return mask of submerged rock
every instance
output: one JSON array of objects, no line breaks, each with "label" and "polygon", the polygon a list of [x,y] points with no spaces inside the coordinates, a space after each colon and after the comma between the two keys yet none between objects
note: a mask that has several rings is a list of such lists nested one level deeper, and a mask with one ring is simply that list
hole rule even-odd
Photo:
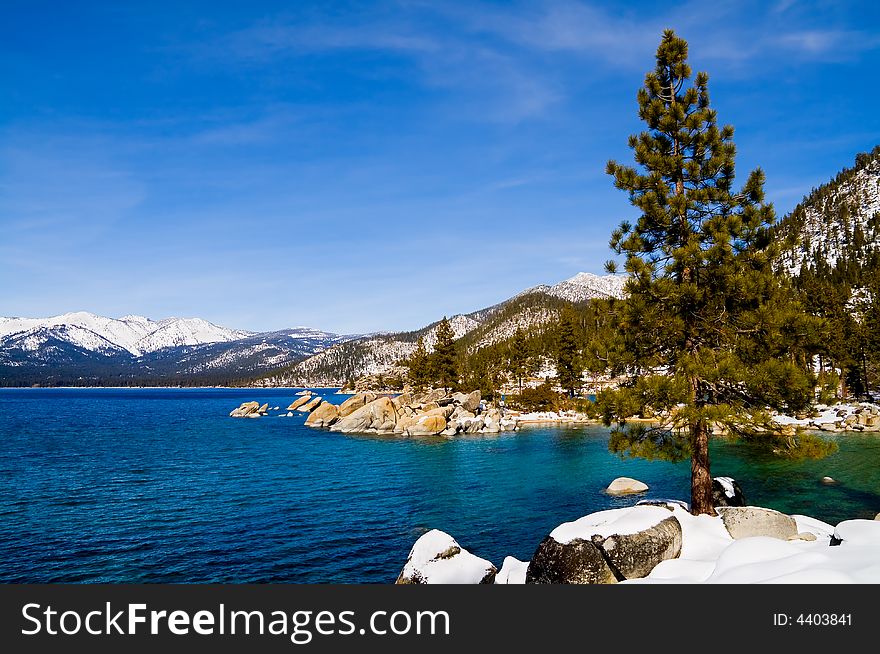
[{"label": "submerged rock", "polygon": [[610,485],[606,489],[605,493],[612,495],[620,495],[635,494],[647,491],[650,488],[642,482],[628,477],[619,477],[612,481]]},{"label": "submerged rock", "polygon": [[741,507],[729,506],[727,507],[718,507],[717,511],[721,517],[725,527],[732,538],[737,539],[760,536],[775,538],[785,540],[798,535],[798,529],[795,519],[790,516],[771,509],[749,506]]},{"label": "submerged rock", "polygon": [[421,536],[412,547],[405,565],[397,579],[395,584],[492,584],[498,571],[491,562],[478,557],[463,549],[450,535],[438,530],[431,530]]}]

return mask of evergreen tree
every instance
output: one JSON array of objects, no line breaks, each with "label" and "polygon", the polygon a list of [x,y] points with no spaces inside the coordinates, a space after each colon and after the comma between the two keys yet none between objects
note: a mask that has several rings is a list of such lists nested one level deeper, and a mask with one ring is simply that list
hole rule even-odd
[{"label": "evergreen tree", "polygon": [[579,325],[577,313],[570,307],[566,307],[562,312],[556,333],[555,354],[555,359],[557,371],[557,381],[562,388],[567,391],[570,397],[574,397],[579,391],[582,385],[582,376],[583,368],[578,339],[578,331]]},{"label": "evergreen tree", "polygon": [[[740,191],[733,190],[735,151],[732,126],[717,126],[715,111],[709,106],[708,75],[698,72],[691,87],[687,43],[667,29],[656,52],[656,68],[646,75],[644,87],[638,91],[639,116],[647,125],[647,130],[628,140],[640,169],[609,162],[606,170],[640,213],[635,225],[624,221],[611,237],[611,248],[625,259],[628,297],[617,316],[631,382],[599,395],[606,422],[618,421],[610,445],[613,451],[635,455],[691,458],[691,505],[693,514],[714,513],[708,442],[713,424],[744,435],[769,424],[766,413],[755,408],[803,409],[809,402],[814,379],[792,356],[791,346],[805,330],[808,320],[773,273],[774,244],[769,229],[775,219],[773,207],[764,201],[762,170],[753,170]],[[660,412],[661,422],[649,427],[625,424],[634,407],[647,405]]]},{"label": "evergreen tree", "polygon": [[523,328],[518,328],[510,341],[507,360],[508,360],[508,369],[518,386],[519,393],[522,394],[522,388],[523,378],[528,375],[531,370],[531,355],[529,345]]},{"label": "evergreen tree", "polygon": [[423,338],[421,336],[418,340],[416,349],[408,361],[409,375],[409,381],[416,390],[421,390],[429,384],[431,374],[429,357],[425,347]]},{"label": "evergreen tree", "polygon": [[458,383],[458,375],[456,357],[455,334],[448,320],[445,316],[436,328],[436,341],[431,359],[432,379],[439,386],[449,390],[455,388]]}]

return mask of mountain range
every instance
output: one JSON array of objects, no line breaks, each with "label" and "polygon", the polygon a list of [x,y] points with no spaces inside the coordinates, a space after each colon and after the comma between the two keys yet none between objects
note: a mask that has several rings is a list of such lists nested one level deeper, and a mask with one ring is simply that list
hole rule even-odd
[{"label": "mountain range", "polygon": [[[305,327],[261,333],[225,328],[199,318],[170,318],[159,320],[130,315],[112,319],[85,312],[74,312],[48,318],[0,318],[0,385],[224,385],[259,378],[258,384],[299,385],[306,382],[330,386],[364,374],[386,371],[411,353],[419,336],[423,336],[427,347],[432,349],[437,322],[414,332],[362,335],[340,335]],[[457,337],[479,334],[481,343],[491,343],[508,337],[519,327],[538,328],[549,321],[566,302],[582,302],[594,297],[621,296],[625,279],[621,276],[581,273],[556,285],[533,287],[504,302],[472,313],[453,316],[450,320]]]}]

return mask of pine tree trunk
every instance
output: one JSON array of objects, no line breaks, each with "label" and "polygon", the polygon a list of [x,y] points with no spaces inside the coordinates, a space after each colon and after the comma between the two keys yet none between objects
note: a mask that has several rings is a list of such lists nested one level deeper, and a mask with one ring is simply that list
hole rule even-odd
[{"label": "pine tree trunk", "polygon": [[691,513],[695,515],[706,514],[715,515],[712,497],[712,479],[710,470],[709,451],[709,440],[708,425],[702,420],[695,420],[690,426],[692,448],[691,465]]}]

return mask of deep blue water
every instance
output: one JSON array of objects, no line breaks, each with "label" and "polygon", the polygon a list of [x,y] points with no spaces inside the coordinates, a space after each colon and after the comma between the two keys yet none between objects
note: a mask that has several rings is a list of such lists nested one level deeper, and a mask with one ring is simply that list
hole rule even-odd
[{"label": "deep blue water", "polygon": [[[416,538],[429,527],[450,532],[464,547],[500,565],[505,554],[528,560],[541,539],[558,524],[596,510],[632,504],[633,498],[613,499],[600,492],[615,477],[627,474],[650,485],[650,496],[688,499],[689,465],[621,459],[607,452],[608,431],[601,427],[533,428],[494,437],[427,440],[343,435],[304,428],[304,418],[230,419],[227,413],[243,401],[255,400],[285,407],[295,398],[294,390],[179,389],[0,390],[0,582],[393,582]],[[713,445],[713,473],[738,478],[750,503],[811,515],[835,523],[845,518],[872,517],[880,508],[880,435],[839,435],[840,452],[822,461],[786,462],[752,449],[716,441]],[[820,485],[823,474],[839,480],[836,486]],[[345,396],[324,395],[337,403]]]}]

